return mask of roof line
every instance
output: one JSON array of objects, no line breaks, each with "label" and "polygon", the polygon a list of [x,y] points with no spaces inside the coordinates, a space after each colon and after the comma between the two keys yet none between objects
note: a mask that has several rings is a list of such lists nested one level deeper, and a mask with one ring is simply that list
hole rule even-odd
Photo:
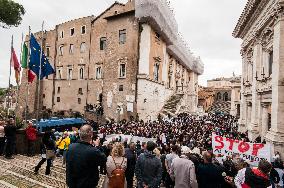
[{"label": "roof line", "polygon": [[115,5],[119,5],[124,6],[126,5],[122,3],[120,3],[117,1],[114,2],[114,3],[99,15],[91,21],[92,24],[99,18],[109,10]]}]

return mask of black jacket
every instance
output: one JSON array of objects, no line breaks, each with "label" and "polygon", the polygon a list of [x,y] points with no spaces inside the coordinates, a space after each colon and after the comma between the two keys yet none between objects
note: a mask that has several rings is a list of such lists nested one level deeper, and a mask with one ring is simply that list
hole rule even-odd
[{"label": "black jacket", "polygon": [[148,152],[146,149],[145,152],[140,155],[137,161],[135,171],[136,176],[137,180],[138,188],[142,188],[143,186],[143,184],[148,185],[149,188],[157,188],[161,185],[160,184],[162,177],[162,165],[160,159],[157,158],[152,152]]},{"label": "black jacket", "polygon": [[136,151],[130,150],[132,149],[127,148],[125,151],[125,156],[127,159],[127,168],[125,174],[127,176],[133,176],[134,174],[136,162]]},{"label": "black jacket", "polygon": [[74,143],[69,146],[69,150],[67,151],[66,160],[66,178],[67,184],[69,188],[93,188],[97,186],[99,179],[99,173],[98,166],[100,166],[104,163],[106,162],[106,156],[100,151],[88,143],[80,141],[76,142],[78,143]]},{"label": "black jacket", "polygon": [[222,172],[221,168],[220,168],[215,165],[211,163],[207,163],[209,164],[199,164],[197,171],[197,179],[199,187],[200,188],[221,188],[224,183],[224,179],[222,176]]},{"label": "black jacket", "polygon": [[11,138],[15,138],[16,136],[16,126],[14,125],[8,125],[4,127],[5,136]]}]

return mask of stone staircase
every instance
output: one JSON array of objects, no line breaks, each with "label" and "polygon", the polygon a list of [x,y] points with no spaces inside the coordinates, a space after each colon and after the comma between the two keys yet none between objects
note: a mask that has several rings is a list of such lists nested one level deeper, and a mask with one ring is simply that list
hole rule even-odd
[{"label": "stone staircase", "polygon": [[216,103],[215,101],[209,109],[208,112],[215,113],[217,112],[218,113],[230,114],[231,104],[231,102],[229,101],[216,101]]},{"label": "stone staircase", "polygon": [[[7,160],[4,157],[0,157],[0,188],[17,188],[15,187],[22,188],[67,188],[66,181],[65,170],[62,166],[62,162],[61,158],[56,158],[53,163],[53,167],[51,167],[51,174],[48,176],[44,175],[45,171],[46,163],[42,165],[42,167],[38,174],[34,174],[34,168],[37,163],[41,160],[40,156],[31,157],[27,157],[22,155],[16,155],[14,159]],[[100,181],[98,187],[102,187],[104,181],[104,177],[105,176],[101,175]]]},{"label": "stone staircase", "polygon": [[167,101],[163,107],[160,113],[164,117],[169,115],[175,117],[178,109],[178,106],[184,95],[182,94],[175,94],[171,96]]}]

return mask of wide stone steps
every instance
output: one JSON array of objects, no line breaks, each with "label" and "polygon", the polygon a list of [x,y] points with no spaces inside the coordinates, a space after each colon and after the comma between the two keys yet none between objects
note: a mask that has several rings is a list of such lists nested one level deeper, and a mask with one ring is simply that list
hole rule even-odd
[{"label": "wide stone steps", "polygon": [[[15,187],[23,188],[67,188],[66,181],[65,168],[62,167],[62,158],[56,158],[51,169],[51,173],[49,176],[45,175],[46,162],[43,164],[38,174],[34,174],[34,168],[38,163],[41,159],[41,156],[29,157],[21,155],[16,155],[14,159],[8,160],[0,156],[0,188],[17,188]],[[104,175],[100,175],[100,179],[99,184],[96,188],[102,188],[105,177]]]},{"label": "wide stone steps", "polygon": [[180,102],[183,97],[183,95],[181,94],[174,94],[174,96],[173,94],[165,104],[162,109],[160,114],[165,117],[165,116],[169,115],[174,117],[175,115],[176,117],[176,114],[179,102]]},{"label": "wide stone steps", "polygon": [[216,101],[216,103],[215,101],[211,107],[210,106],[209,112],[220,112],[228,114],[230,114],[231,104],[232,103],[228,101],[226,102],[220,102]]},{"label": "wide stone steps", "polygon": [[3,176],[0,176],[0,178],[5,178],[5,181],[9,183],[14,182],[12,181],[9,182],[9,177],[11,180],[11,176],[12,174],[15,179],[15,176],[19,178],[17,182],[20,182],[15,186],[19,187],[19,185],[23,186],[27,185],[27,187],[45,187],[50,188],[48,187],[61,188],[67,188],[65,181],[65,174],[60,174],[53,171],[52,171],[50,176],[46,176],[44,173],[45,165],[42,166],[42,170],[38,174],[34,174],[34,170],[35,164],[25,162],[25,161],[21,162],[21,161],[17,159],[17,156],[16,157],[16,159],[9,160],[3,159],[5,158],[0,158],[0,167],[4,169],[6,174],[11,175],[7,177]]}]

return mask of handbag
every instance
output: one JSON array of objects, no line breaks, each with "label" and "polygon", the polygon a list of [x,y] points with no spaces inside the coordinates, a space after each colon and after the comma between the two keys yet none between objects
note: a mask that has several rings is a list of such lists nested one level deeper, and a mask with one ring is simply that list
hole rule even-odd
[{"label": "handbag", "polygon": [[55,158],[55,154],[54,150],[46,150],[46,159],[54,159]]}]

